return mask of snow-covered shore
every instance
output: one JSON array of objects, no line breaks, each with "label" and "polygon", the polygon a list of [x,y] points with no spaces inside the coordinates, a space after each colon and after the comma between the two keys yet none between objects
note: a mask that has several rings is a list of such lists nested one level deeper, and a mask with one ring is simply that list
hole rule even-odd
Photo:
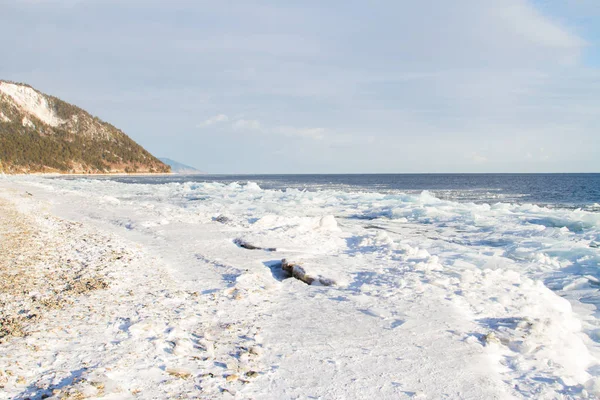
[{"label": "snow-covered shore", "polygon": [[[0,345],[0,398],[41,398],[48,395],[112,398],[432,398],[595,398],[600,395],[599,327],[594,304],[578,301],[584,296],[595,299],[595,278],[584,272],[598,266],[599,215],[582,211],[550,210],[534,206],[460,204],[436,199],[425,193],[418,197],[335,192],[263,191],[257,185],[183,184],[147,185],[88,180],[51,180],[38,177],[0,177],[0,196],[11,213],[2,213],[4,224],[25,219],[46,255],[29,265],[37,271],[64,267],[57,261],[74,260],[83,272],[108,284],[94,290],[68,294],[68,303],[48,309],[27,327],[27,336],[6,338]],[[296,279],[286,279],[279,265],[284,258],[300,263],[307,274],[336,282],[333,286],[308,285]],[[238,244],[247,243],[267,250],[244,248]]]},{"label": "snow-covered shore", "polygon": [[[25,219],[32,238],[20,247],[26,257],[17,276],[28,274],[29,282],[14,282],[14,293],[3,293],[2,311],[8,313],[17,305],[36,318],[24,318],[21,331],[15,337],[7,336],[0,345],[0,398],[20,399],[57,398],[172,398],[191,393],[190,397],[211,398],[239,383],[227,380],[227,376],[237,373],[240,381],[255,376],[260,345],[254,338],[256,333],[251,326],[240,325],[234,314],[221,318],[218,303],[230,298],[229,294],[208,290],[198,292],[183,289],[171,278],[160,263],[137,244],[87,226],[53,217],[47,210],[47,203],[37,201],[19,192],[2,192],[3,196],[16,203],[20,213],[9,215],[10,206],[4,203],[2,222],[20,223]],[[246,362],[242,367],[234,356],[243,346],[247,346]],[[91,283],[87,276],[103,282],[108,288],[85,288]],[[212,378],[199,388],[197,378],[200,374]],[[83,284],[83,290],[70,290],[73,281]],[[26,251],[33,246],[36,254]]]}]

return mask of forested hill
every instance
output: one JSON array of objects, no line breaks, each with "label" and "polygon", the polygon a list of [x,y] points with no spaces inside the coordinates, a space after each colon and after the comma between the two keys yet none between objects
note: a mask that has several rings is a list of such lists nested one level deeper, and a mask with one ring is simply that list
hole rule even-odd
[{"label": "forested hill", "polygon": [[11,173],[55,172],[64,173],[163,173],[170,172],[170,167],[156,158],[120,130],[77,107],[52,96],[41,93],[28,85],[0,80],[0,172]]}]

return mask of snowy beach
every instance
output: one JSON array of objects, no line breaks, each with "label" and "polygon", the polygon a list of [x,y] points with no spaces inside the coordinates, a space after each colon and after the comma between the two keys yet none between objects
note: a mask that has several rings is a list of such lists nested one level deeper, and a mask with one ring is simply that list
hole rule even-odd
[{"label": "snowy beach", "polygon": [[[436,399],[600,398],[600,326],[599,313],[600,213],[579,209],[554,208],[508,202],[479,204],[439,199],[427,191],[416,194],[359,192],[350,190],[265,190],[255,183],[188,182],[159,184],[127,183],[106,180],[0,176],[0,245],[3,333],[0,343],[0,399],[72,398],[143,399],[155,398],[326,399],[401,398]],[[292,278],[281,268],[283,259],[293,263],[299,270]],[[4,333],[9,317],[12,329]],[[309,286],[297,277],[308,277]]]}]

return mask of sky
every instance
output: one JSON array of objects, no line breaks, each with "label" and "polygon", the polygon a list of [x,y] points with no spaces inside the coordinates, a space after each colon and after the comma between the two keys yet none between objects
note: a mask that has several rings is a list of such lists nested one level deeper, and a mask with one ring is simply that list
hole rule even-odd
[{"label": "sky", "polygon": [[211,173],[386,173],[481,172],[600,172],[600,1],[594,0],[373,0],[236,1],[76,0],[0,0],[0,79],[22,82],[79,106],[118,127],[158,157],[167,157]]}]

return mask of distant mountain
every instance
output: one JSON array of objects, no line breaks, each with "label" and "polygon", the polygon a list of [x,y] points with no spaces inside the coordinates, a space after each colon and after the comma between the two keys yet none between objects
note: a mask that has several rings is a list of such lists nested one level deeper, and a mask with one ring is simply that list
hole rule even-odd
[{"label": "distant mountain", "polygon": [[9,173],[57,172],[66,173],[169,173],[170,168],[152,155],[120,130],[77,107],[52,96],[40,92],[28,85],[0,80],[0,172]]},{"label": "distant mountain", "polygon": [[159,157],[159,160],[171,167],[171,172],[178,174],[199,174],[203,172],[195,168],[178,162],[168,158],[163,158]]}]

